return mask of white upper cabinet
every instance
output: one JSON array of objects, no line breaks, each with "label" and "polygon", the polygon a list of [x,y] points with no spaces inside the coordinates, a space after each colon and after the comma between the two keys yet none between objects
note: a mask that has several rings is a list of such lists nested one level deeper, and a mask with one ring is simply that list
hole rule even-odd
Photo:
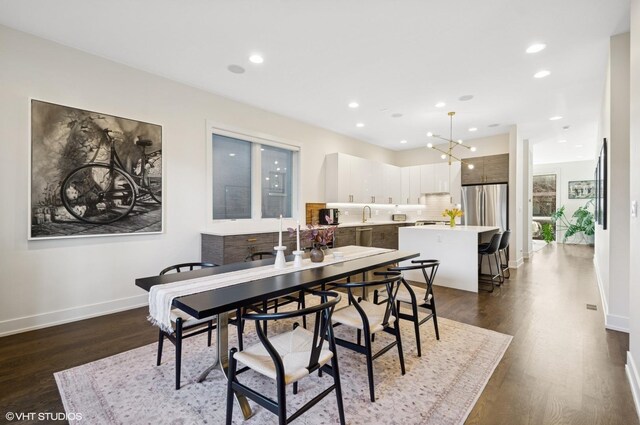
[{"label": "white upper cabinet", "polygon": [[401,169],[402,168],[387,164],[382,164],[382,176],[383,180],[381,185],[382,189],[382,198],[376,201],[378,203],[398,204],[402,203],[401,198]]},{"label": "white upper cabinet", "polygon": [[401,167],[401,204],[417,204],[419,201],[421,187],[421,173],[420,166]]},{"label": "white upper cabinet", "polygon": [[420,165],[420,193],[432,193],[436,192],[435,177],[435,172],[433,163],[426,165]]}]

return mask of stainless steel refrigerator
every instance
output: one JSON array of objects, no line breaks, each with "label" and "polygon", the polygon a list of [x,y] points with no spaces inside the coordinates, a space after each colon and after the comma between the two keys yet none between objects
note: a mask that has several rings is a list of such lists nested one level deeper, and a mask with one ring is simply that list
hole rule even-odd
[{"label": "stainless steel refrigerator", "polygon": [[463,225],[484,226],[497,226],[503,231],[508,229],[508,184],[492,184],[490,185],[485,185],[463,186],[461,190],[461,208],[464,213],[462,220]]}]

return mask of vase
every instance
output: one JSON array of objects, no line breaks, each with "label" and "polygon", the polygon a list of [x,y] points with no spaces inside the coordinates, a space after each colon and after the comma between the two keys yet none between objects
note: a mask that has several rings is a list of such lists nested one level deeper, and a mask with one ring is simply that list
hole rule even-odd
[{"label": "vase", "polygon": [[451,228],[455,227],[456,223],[455,222],[455,218],[451,217],[453,218],[450,218],[450,226]]},{"label": "vase", "polygon": [[319,248],[314,246],[310,252],[310,260],[315,263],[323,262],[325,256],[323,251]]}]

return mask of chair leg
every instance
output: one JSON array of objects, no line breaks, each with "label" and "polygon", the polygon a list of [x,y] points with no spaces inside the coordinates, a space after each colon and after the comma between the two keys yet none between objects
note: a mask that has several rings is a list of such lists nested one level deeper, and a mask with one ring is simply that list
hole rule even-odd
[{"label": "chair leg", "polygon": [[297,381],[293,383],[293,394],[297,394],[298,392],[298,383]]},{"label": "chair leg", "polygon": [[400,332],[399,319],[395,321],[395,331],[397,344],[398,352],[402,375],[405,375],[406,371],[405,370],[405,365],[404,360],[402,343],[401,336]]},{"label": "chair leg", "polygon": [[286,385],[285,387],[284,377],[277,377],[277,391],[278,409],[278,413],[279,425],[287,425],[286,399]]},{"label": "chair leg", "polygon": [[243,339],[244,321],[245,320],[241,319],[242,314],[242,310],[243,309],[239,308],[236,311],[236,320],[238,339],[238,346],[240,351],[244,350],[243,349]]},{"label": "chair leg", "polygon": [[375,402],[374,378],[373,373],[373,368],[372,349],[370,339],[368,334],[365,339],[366,355],[367,368],[369,385],[370,395],[371,402]]},{"label": "chair leg", "polygon": [[[417,305],[416,305],[412,303],[412,310],[414,327],[417,346],[417,356],[421,358],[421,345],[420,334],[419,325],[420,327],[418,312]],[[398,314],[399,312],[399,307],[398,309]]]},{"label": "chair leg", "polygon": [[[306,308],[306,304],[304,292],[302,291],[300,291],[300,296],[299,294],[300,300],[299,298],[299,303],[302,309]],[[304,315],[302,316],[303,328],[305,328],[306,330],[307,326],[306,315]]]},{"label": "chair leg", "polygon": [[345,418],[343,401],[342,394],[341,383],[339,374],[339,370],[337,358],[335,354],[335,346],[334,348],[334,355],[331,360],[333,373],[336,396],[338,408],[339,417],[341,425],[345,425]]},{"label": "chair leg", "polygon": [[208,334],[207,343],[208,347],[210,347],[212,342],[212,338],[213,322],[211,319],[208,323]]},{"label": "chair leg", "polygon": [[226,417],[226,425],[232,425],[233,407],[234,402],[233,397],[233,390],[232,385],[235,380],[236,366],[236,361],[234,358],[235,348],[231,348],[229,356],[229,365],[228,374],[229,372],[227,387],[227,394]]},{"label": "chair leg", "polygon": [[361,345],[362,333],[363,332],[359,329],[357,329],[357,345]]},{"label": "chair leg", "polygon": [[431,309],[433,316],[432,315],[432,320],[434,324],[435,333],[436,335],[436,339],[439,340],[439,330],[438,326],[436,308],[433,299],[431,301]]},{"label": "chair leg", "polygon": [[502,285],[504,283],[504,279],[503,270],[498,260],[498,254],[496,253],[494,253],[494,258],[496,266],[498,273],[498,279],[499,285]]},{"label": "chair leg", "polygon": [[160,366],[161,362],[163,348],[164,334],[162,330],[159,330],[158,344],[157,355],[157,366]]},{"label": "chair leg", "polygon": [[176,352],[175,359],[176,357],[175,364],[175,370],[176,384],[175,386],[176,390],[180,390],[181,378],[181,362],[182,340],[182,319],[178,318],[176,321],[176,330],[175,334],[176,341],[175,346]]}]

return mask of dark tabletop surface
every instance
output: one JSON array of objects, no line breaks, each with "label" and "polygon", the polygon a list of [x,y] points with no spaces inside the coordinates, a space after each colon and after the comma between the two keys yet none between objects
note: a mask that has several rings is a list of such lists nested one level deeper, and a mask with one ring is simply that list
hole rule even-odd
[{"label": "dark tabletop surface", "polygon": [[[394,251],[316,268],[293,272],[202,292],[186,296],[175,298],[173,302],[174,306],[199,319],[228,311],[264,300],[282,296],[302,288],[315,286],[323,283],[327,283],[398,262],[418,257],[419,253],[400,251]],[[184,280],[273,264],[274,258],[242,263],[237,263],[216,267],[159,276],[136,279],[136,285],[148,291],[154,285],[174,282]]]}]

